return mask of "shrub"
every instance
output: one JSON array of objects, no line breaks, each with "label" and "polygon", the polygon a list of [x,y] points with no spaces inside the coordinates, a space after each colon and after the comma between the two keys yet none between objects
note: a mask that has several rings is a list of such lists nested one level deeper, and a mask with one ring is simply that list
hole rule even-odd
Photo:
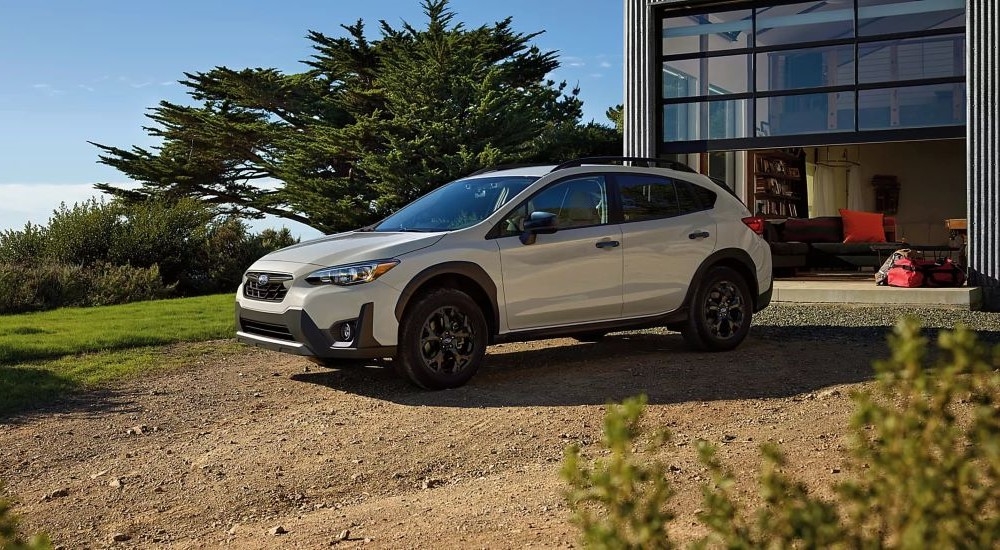
[{"label": "shrub", "polygon": [[122,209],[115,203],[107,203],[93,198],[81,203],[75,203],[71,208],[62,203],[49,220],[44,258],[57,263],[87,265],[100,261],[107,261],[112,245],[121,223]]},{"label": "shrub", "polygon": [[47,536],[43,535],[36,535],[25,541],[18,533],[17,524],[17,519],[11,512],[11,505],[7,500],[0,498],[0,549],[7,550],[42,550],[51,549],[52,545]]},{"label": "shrub", "polygon": [[[876,363],[876,390],[854,394],[855,410],[850,427],[852,442],[847,459],[851,479],[834,487],[837,498],[830,502],[811,496],[803,484],[782,473],[785,460],[776,446],[764,446],[760,489],[765,505],[750,513],[742,509],[731,493],[734,476],[716,457],[714,448],[705,441],[698,442],[700,459],[711,474],[711,483],[703,487],[705,511],[698,515],[711,534],[696,546],[719,545],[731,548],[784,547],[903,548],[994,548],[1000,534],[1000,346],[992,354],[965,328],[942,332],[937,340],[941,351],[934,365],[928,365],[927,343],[914,320],[902,320],[890,338],[891,358]],[[628,465],[618,484],[639,489],[642,495],[610,489],[605,467],[581,468],[574,450],[569,452],[563,474],[570,483],[569,504],[583,518],[589,505],[598,504],[607,520],[582,522],[586,544],[610,548],[670,546],[670,539],[658,515],[631,503],[652,501],[665,491],[659,484],[642,483],[646,474],[663,470],[659,462],[628,455],[635,434],[632,430],[609,429],[610,421],[604,427],[612,464],[619,454]],[[643,529],[658,534],[656,538],[641,542],[634,535]],[[608,413],[609,419],[620,412],[613,407]]]},{"label": "shrub", "polygon": [[[647,463],[637,460],[632,451],[633,442],[639,432],[639,419],[646,403],[645,396],[627,400],[620,406],[610,405],[605,416],[603,445],[612,452],[609,458],[596,461],[592,469],[582,465],[579,448],[574,445],[567,450],[562,473],[571,487],[568,497],[575,509],[574,520],[583,528],[585,545],[602,548],[670,548],[665,524],[674,516],[663,506],[672,494],[667,484],[663,465],[655,461]],[[665,432],[658,432],[650,443],[650,449],[660,446],[666,437]],[[593,510],[593,505],[602,505],[606,514],[602,516]]]},{"label": "shrub", "polygon": [[8,263],[27,264],[35,262],[40,258],[44,256],[47,244],[48,235],[45,227],[28,222],[22,230],[7,230],[0,232],[0,263]]},{"label": "shrub", "polygon": [[200,291],[205,293],[235,290],[244,272],[257,258],[265,253],[258,250],[256,241],[249,233],[246,226],[240,219],[230,217],[222,220],[211,227],[205,245],[202,262],[202,278]]},{"label": "shrub", "polygon": [[83,305],[86,283],[82,274],[84,270],[83,266],[58,264],[48,262],[38,265],[10,264],[0,264],[0,314],[17,313],[50,309],[68,305]]},{"label": "shrub", "polygon": [[189,290],[188,279],[201,268],[199,262],[204,256],[202,252],[206,246],[210,225],[216,213],[210,208],[193,199],[182,199],[176,202],[150,201],[129,204],[127,209],[123,208],[122,224],[116,229],[113,243],[104,261],[117,265],[129,265],[146,269],[157,265],[165,285],[177,285],[183,293]]},{"label": "shrub", "polygon": [[0,264],[0,314],[7,314],[46,310],[61,307],[76,307],[106,305],[169,297],[173,291],[172,287],[163,285],[157,267],[145,268],[99,264],[86,266],[45,263],[37,266],[10,264]]},{"label": "shrub", "polygon": [[281,230],[265,229],[256,237],[258,252],[261,255],[296,244],[300,241],[293,237],[290,230],[283,226]]},{"label": "shrub", "polygon": [[89,281],[86,299],[82,305],[90,306],[111,305],[166,298],[173,294],[174,285],[167,286],[163,284],[158,266],[154,265],[148,268],[139,268],[128,266],[119,266],[108,264],[99,264],[89,269],[86,277]]},{"label": "shrub", "polygon": [[242,275],[252,262],[269,252],[296,243],[289,230],[265,230],[259,235],[251,235],[243,221],[235,217],[217,218],[217,210],[194,199],[183,198],[176,201],[152,200],[130,203],[92,199],[69,207],[64,204],[54,211],[48,226],[26,224],[25,229],[0,232],[0,313],[33,311],[72,306],[108,305],[175,295],[195,295],[234,291]]}]

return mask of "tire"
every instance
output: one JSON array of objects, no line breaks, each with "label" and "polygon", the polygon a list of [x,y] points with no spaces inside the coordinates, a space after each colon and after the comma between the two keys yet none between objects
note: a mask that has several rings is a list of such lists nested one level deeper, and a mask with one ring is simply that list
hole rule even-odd
[{"label": "tire", "polygon": [[402,319],[398,346],[399,370],[414,384],[424,389],[435,390],[460,387],[470,379],[480,367],[484,357],[489,335],[487,325],[482,310],[466,293],[452,289],[436,289],[422,296],[408,308]]},{"label": "tire", "polygon": [[572,337],[579,342],[584,343],[595,343],[601,341],[605,337],[607,333],[602,331],[594,331],[590,332],[580,333],[572,335]]},{"label": "tire", "polygon": [[721,266],[710,269],[700,283],[693,296],[689,311],[689,316],[683,327],[682,334],[689,346],[697,350],[708,351],[727,351],[735,348],[743,341],[749,332],[752,319],[753,305],[747,283],[739,273],[730,268]]}]

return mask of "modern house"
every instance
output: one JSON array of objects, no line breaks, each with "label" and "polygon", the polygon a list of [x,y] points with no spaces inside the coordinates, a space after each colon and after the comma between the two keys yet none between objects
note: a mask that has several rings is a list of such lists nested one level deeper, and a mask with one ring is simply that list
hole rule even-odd
[{"label": "modern house", "polygon": [[625,154],[633,156],[676,158],[727,181],[752,210],[772,218],[837,215],[839,208],[884,212],[896,218],[897,234],[914,244],[941,245],[968,242],[964,255],[972,285],[983,287],[983,307],[1000,311],[1000,74],[1000,16],[994,0],[625,0]]}]

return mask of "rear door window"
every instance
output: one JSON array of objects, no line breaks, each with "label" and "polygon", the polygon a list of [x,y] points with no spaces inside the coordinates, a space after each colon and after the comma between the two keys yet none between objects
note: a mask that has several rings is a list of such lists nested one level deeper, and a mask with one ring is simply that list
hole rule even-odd
[{"label": "rear door window", "polygon": [[634,222],[673,217],[682,214],[677,187],[672,179],[660,176],[640,174],[616,174],[622,208],[623,222]]}]

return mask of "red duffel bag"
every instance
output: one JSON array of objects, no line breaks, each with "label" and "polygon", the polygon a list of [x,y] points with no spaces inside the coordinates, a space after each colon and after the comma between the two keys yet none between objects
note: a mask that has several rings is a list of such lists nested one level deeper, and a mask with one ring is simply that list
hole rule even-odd
[{"label": "red duffel bag", "polygon": [[935,263],[930,261],[907,258],[902,258],[895,261],[889,269],[887,273],[887,285],[895,287],[912,288],[924,286],[925,280],[925,269]]},{"label": "red duffel bag", "polygon": [[944,258],[924,268],[924,281],[926,286],[935,287],[959,287],[964,285],[966,277],[965,272],[949,258]]}]

